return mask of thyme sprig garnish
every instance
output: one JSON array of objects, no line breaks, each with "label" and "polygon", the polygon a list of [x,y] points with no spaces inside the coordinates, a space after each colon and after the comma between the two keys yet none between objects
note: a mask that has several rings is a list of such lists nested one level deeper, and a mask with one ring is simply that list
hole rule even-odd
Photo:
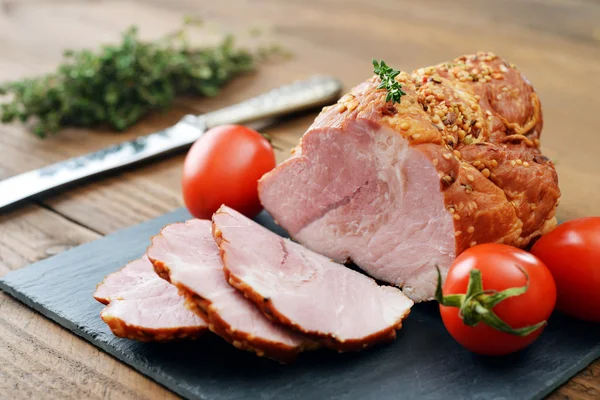
[{"label": "thyme sprig garnish", "polygon": [[402,91],[402,85],[397,81],[395,79],[401,72],[390,67],[382,60],[379,62],[375,59],[372,60],[374,69],[374,73],[379,76],[381,83],[377,87],[377,89],[386,89],[387,91],[386,102],[392,101],[392,104],[401,102],[401,97],[407,94]]}]

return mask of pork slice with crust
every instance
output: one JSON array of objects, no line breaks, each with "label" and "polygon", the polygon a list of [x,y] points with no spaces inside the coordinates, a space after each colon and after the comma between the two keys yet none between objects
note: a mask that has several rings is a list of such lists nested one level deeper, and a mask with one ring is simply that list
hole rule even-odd
[{"label": "pork slice with crust", "polygon": [[557,175],[552,163],[540,153],[539,140],[543,123],[540,101],[528,80],[511,64],[490,53],[479,53],[396,76],[405,93],[398,104],[385,101],[387,91],[377,88],[381,80],[375,76],[360,84],[334,105],[325,108],[305,134],[289,159],[261,178],[259,185],[259,196],[264,207],[293,238],[309,248],[340,262],[352,261],[374,278],[399,286],[414,301],[432,300],[436,284],[436,264],[444,274],[456,256],[464,250],[479,243],[494,242],[524,247],[556,225],[555,212],[560,196]]},{"label": "pork slice with crust", "polygon": [[98,286],[94,294],[96,300],[107,305],[101,312],[101,317],[110,328],[116,336],[143,341],[165,341],[177,339],[195,339],[207,330],[207,325],[203,318],[198,316],[186,308],[184,298],[178,294],[177,288],[159,277],[155,272],[153,266],[146,256],[142,258],[131,262],[120,270],[109,275]]},{"label": "pork slice with crust", "polygon": [[189,304],[201,315],[207,319],[210,330],[217,334],[238,348],[255,352],[260,356],[265,356],[283,362],[291,362],[301,351],[315,347],[314,342],[266,318],[253,303],[247,300],[243,295],[228,284],[225,277],[219,252],[211,233],[211,221],[194,219],[183,223],[171,224],[162,229],[159,235],[152,238],[152,243],[147,253],[157,272],[163,277],[171,282],[187,295]]},{"label": "pork slice with crust", "polygon": [[232,209],[222,206],[213,216],[213,235],[219,247],[226,275],[230,283],[250,299],[267,315],[283,324],[314,338],[327,347],[340,351],[355,351],[380,343],[393,340],[414,303],[398,289],[390,286],[380,286],[371,278],[350,269],[287,239],[281,237]]}]

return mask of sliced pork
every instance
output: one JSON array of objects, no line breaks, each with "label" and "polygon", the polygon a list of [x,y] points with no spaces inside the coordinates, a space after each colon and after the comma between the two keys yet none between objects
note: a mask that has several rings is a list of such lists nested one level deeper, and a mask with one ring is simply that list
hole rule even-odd
[{"label": "sliced pork", "polygon": [[290,158],[261,179],[259,189],[260,201],[278,223],[295,239],[309,248],[340,262],[352,261],[373,277],[403,288],[404,293],[416,301],[432,300],[436,283],[435,264],[445,273],[457,254],[478,243],[495,242],[523,247],[556,226],[555,211],[560,195],[556,171],[551,161],[540,153],[539,140],[543,124],[540,101],[528,80],[512,65],[490,53],[478,53],[435,66],[420,69],[411,74],[401,73],[397,78],[406,94],[398,105],[385,101],[386,89],[377,89],[381,79],[374,77],[359,85],[335,104],[324,109],[304,135]]},{"label": "sliced pork", "polygon": [[299,352],[315,346],[314,342],[266,318],[257,307],[226,282],[219,252],[211,233],[211,221],[194,219],[186,222],[169,225],[162,229],[161,233],[153,238],[147,253],[157,272],[187,294],[189,301],[201,314],[206,316],[210,329],[238,348],[253,351],[259,355],[285,362],[293,360]]},{"label": "sliced pork", "polygon": [[101,317],[116,336],[143,341],[166,341],[176,339],[195,339],[207,330],[207,324],[203,319],[186,308],[184,298],[178,294],[177,288],[159,277],[155,272],[152,264],[145,255],[140,259],[133,261],[120,270],[107,276],[98,286],[94,294],[96,300],[107,305],[101,313]]},{"label": "sliced pork", "polygon": [[213,235],[220,249],[224,267],[229,282],[255,303],[265,314],[278,321],[318,340],[328,347],[341,351],[359,350],[378,343],[393,340],[409,312],[413,303],[399,289],[388,286],[379,286],[373,279],[350,269],[287,239],[281,237],[224,205],[213,217]]}]

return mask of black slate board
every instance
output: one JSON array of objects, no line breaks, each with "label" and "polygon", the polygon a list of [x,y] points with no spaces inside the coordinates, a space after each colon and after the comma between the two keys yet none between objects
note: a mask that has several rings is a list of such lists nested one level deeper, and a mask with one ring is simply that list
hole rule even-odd
[{"label": "black slate board", "polygon": [[[235,349],[218,338],[208,334],[200,341],[165,344],[144,344],[114,337],[98,316],[102,306],[93,300],[92,293],[104,276],[144,253],[151,236],[168,223],[189,219],[189,214],[182,209],[108,236],[8,274],[0,280],[0,288],[36,310],[177,393],[191,399],[365,399],[540,399],[600,356],[600,324],[589,324],[573,320],[561,315],[554,315],[542,337],[530,348],[518,354],[500,358],[489,358],[473,355],[456,344],[443,327],[435,304],[421,304],[416,306],[393,344],[358,353],[340,354],[324,350],[304,354],[292,365],[284,366]],[[258,221],[273,229],[277,229],[267,214],[260,214]]]}]

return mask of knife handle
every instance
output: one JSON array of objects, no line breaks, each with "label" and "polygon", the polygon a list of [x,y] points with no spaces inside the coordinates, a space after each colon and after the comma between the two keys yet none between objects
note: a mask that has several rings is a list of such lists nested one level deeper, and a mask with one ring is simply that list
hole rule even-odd
[{"label": "knife handle", "polygon": [[307,109],[326,104],[331,104],[337,100],[343,87],[340,81],[332,77],[316,75],[306,80],[296,82],[277,88],[258,96],[218,110],[204,114],[199,117],[207,128],[225,124],[231,124],[246,123]]}]

